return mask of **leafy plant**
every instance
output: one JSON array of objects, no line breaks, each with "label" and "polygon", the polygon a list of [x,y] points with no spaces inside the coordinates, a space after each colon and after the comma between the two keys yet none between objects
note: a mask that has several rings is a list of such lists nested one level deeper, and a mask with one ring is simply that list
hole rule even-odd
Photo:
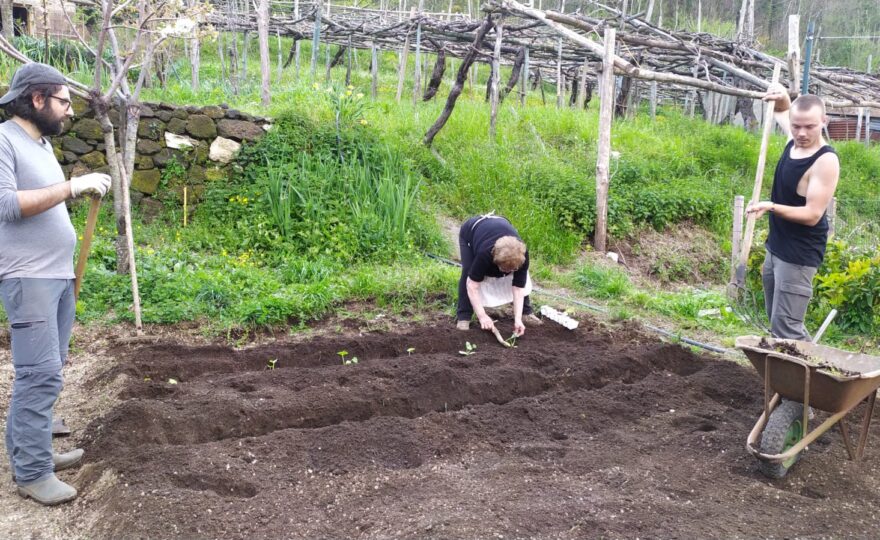
[{"label": "leafy plant", "polygon": [[469,356],[475,354],[477,346],[473,344],[468,341],[466,341],[465,345],[465,349],[458,351],[460,355]]}]

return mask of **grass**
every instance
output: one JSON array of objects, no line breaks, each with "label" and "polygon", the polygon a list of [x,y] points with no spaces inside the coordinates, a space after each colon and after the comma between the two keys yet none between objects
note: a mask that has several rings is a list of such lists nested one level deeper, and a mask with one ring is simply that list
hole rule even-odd
[{"label": "grass", "polygon": [[[609,303],[624,320],[633,316],[662,317],[688,328],[730,336],[747,330],[728,312],[721,292],[684,289],[679,292],[636,287],[623,272],[576,263],[593,230],[597,118],[594,102],[586,112],[541,105],[540,92],[530,91],[525,108],[511,95],[499,110],[497,139],[488,140],[488,106],[482,101],[488,69],[482,66],[478,83],[467,87],[446,127],[435,140],[436,157],[419,142],[441,111],[453,71],[448,70],[437,100],[412,106],[410,86],[399,104],[395,100],[397,55],[385,51],[380,60],[379,98],[341,115],[344,67],[332,71],[332,100],[320,64],[316,81],[308,76],[309,43],[303,43],[301,73],[289,67],[273,84],[272,105],[262,108],[255,76],[235,90],[219,68],[215,44],[203,46],[202,89],[195,94],[188,86],[188,61],[175,59],[167,84],[146,89],[143,100],[196,104],[224,103],[251,113],[290,119],[290,127],[271,132],[263,144],[243,151],[231,183],[210,186],[190,226],[182,229],[173,200],[155,223],[135,222],[145,321],[164,323],[198,319],[215,330],[299,324],[325,316],[352,301],[369,301],[403,311],[434,305],[450,310],[458,271],[421,257],[424,251],[447,254],[432,216],[438,213],[458,219],[492,210],[511,218],[529,245],[535,278],[547,284],[569,286],[582,295]],[[735,127],[711,125],[689,118],[673,107],[662,107],[653,121],[643,108],[634,119],[614,122],[612,148],[621,155],[612,164],[608,231],[618,239],[647,226],[659,229],[684,220],[714,231],[718,242],[728,248],[733,195],[750,193],[759,144],[757,136]],[[79,312],[84,321],[131,319],[128,277],[115,275],[111,218],[106,209],[101,220],[105,231],[95,242]],[[860,200],[880,198],[880,150],[853,143],[834,144],[846,166],[838,195]],[[368,51],[356,53],[361,69],[352,71],[352,93],[369,93]],[[776,135],[771,140],[770,163],[780,154],[785,141]],[[255,74],[258,65],[255,40],[251,42],[249,70]],[[78,207],[73,215],[78,229],[84,221],[84,210]],[[719,318],[700,317],[700,310],[719,309]],[[0,73],[11,71],[9,60],[0,60]],[[768,167],[764,184],[768,191],[773,167]],[[278,51],[277,40],[271,39],[273,61]],[[337,130],[336,119],[345,116],[346,124]],[[282,39],[281,50],[286,55],[290,42]],[[830,339],[847,339],[831,330]]]}]

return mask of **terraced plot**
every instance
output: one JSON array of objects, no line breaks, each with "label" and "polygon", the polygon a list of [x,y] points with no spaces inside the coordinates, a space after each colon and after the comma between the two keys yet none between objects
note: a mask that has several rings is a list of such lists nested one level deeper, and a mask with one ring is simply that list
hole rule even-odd
[{"label": "terraced plot", "polygon": [[[185,347],[169,343],[114,350],[119,366],[101,377],[129,376],[120,404],[82,433],[89,462],[72,480],[82,491],[89,511],[80,526],[90,537],[163,538],[407,538],[784,537],[814,535],[873,536],[880,496],[875,444],[862,465],[847,462],[837,434],[826,435],[786,479],[772,483],[760,476],[743,443],[759,412],[762,389],[755,373],[735,363],[697,355],[629,328],[598,329],[589,320],[573,333],[553,324],[530,330],[515,349],[503,349],[484,331],[458,332],[444,321],[402,334],[370,334],[357,338],[320,338],[304,343],[279,343],[240,350],[218,347]],[[474,355],[461,356],[466,339],[477,345]],[[344,366],[339,352],[344,350],[359,363]]]}]

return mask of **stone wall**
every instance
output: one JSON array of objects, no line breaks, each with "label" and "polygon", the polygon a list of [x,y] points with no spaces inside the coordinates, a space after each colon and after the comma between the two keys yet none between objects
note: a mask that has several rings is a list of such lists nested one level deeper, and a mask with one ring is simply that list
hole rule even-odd
[{"label": "stone wall", "polygon": [[[135,168],[131,182],[133,202],[138,203],[145,198],[161,198],[167,194],[160,193],[163,169],[174,161],[181,166],[176,168],[183,171],[183,176],[165,186],[166,189],[179,189],[184,185],[188,186],[191,199],[197,199],[203,191],[206,182],[225,178],[230,161],[241,145],[260,139],[271,126],[269,119],[249,115],[223,105],[199,107],[162,104],[143,104],[139,126]],[[64,133],[52,140],[56,156],[68,176],[75,176],[94,171],[109,172],[105,154],[102,128],[83,99],[74,98],[75,117],[65,123]],[[118,129],[118,111],[112,110],[110,117]]]}]

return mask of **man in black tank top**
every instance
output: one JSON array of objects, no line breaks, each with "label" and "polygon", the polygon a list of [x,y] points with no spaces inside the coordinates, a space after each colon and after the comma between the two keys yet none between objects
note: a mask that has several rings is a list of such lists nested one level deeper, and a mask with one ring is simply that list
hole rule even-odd
[{"label": "man in black tank top", "polygon": [[747,211],[759,217],[768,212],[769,217],[769,234],[766,244],[766,256],[762,274],[766,310],[771,323],[771,331],[775,337],[807,340],[811,339],[804,325],[804,317],[813,292],[812,281],[824,257],[828,234],[826,209],[833,197],[839,178],[839,162],[836,154],[822,136],[822,130],[827,121],[824,103],[817,96],[806,94],[791,103],[787,92],[781,84],[770,85],[764,100],[775,103],[775,118],[777,123],[789,136],[789,141],[776,167],[770,201],[762,201],[749,206]]}]

